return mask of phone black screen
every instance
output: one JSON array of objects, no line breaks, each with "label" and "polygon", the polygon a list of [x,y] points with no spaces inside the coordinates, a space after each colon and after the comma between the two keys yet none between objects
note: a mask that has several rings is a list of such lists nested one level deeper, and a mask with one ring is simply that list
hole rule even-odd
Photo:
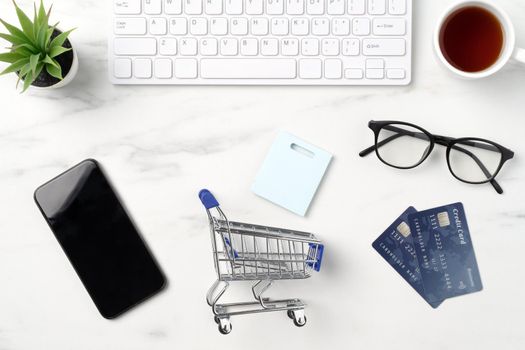
[{"label": "phone black screen", "polygon": [[160,290],[165,284],[164,277],[141,237],[96,161],[86,160],[38,188],[35,192],[35,200],[64,251],[101,314],[106,318],[113,318]]}]

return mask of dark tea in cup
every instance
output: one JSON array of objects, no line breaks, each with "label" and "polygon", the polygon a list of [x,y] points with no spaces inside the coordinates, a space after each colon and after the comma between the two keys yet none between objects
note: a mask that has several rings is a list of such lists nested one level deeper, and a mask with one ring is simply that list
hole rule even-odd
[{"label": "dark tea in cup", "polygon": [[439,34],[439,44],[441,52],[449,64],[461,71],[470,73],[483,71],[494,65],[499,59],[504,47],[505,43],[504,29],[498,17],[490,11],[482,7],[473,5],[460,8],[449,14],[442,24]]}]

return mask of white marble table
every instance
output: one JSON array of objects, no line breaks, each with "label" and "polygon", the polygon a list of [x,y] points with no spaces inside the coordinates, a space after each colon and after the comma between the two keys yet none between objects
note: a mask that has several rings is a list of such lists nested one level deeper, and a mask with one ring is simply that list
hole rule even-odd
[{"label": "white marble table", "polygon": [[[80,71],[76,80],[65,89],[49,92],[31,91],[21,95],[14,89],[15,77],[1,77],[0,84],[0,213],[0,350],[35,349],[277,349],[286,346],[311,349],[495,349],[524,349],[525,339],[523,316],[525,312],[523,256],[525,216],[525,165],[521,159],[525,151],[525,70],[512,65],[490,79],[474,82],[461,81],[447,74],[432,57],[431,36],[437,14],[451,1],[414,0],[414,81],[409,87],[117,87],[109,84],[106,75],[106,30],[109,17],[108,1],[54,0],[54,16],[64,28],[79,26],[72,38],[80,53]],[[170,281],[164,292],[115,321],[107,321],[99,315],[31,198],[35,187],[87,157],[101,161]],[[283,313],[233,318],[233,333],[225,337],[219,334],[203,297],[214,278],[206,216],[196,194],[202,186],[212,189],[232,218],[317,232],[327,244],[323,272],[306,281],[277,283],[270,295],[303,297],[309,304],[305,328],[295,328]],[[447,301],[434,311],[372,250],[371,243],[407,205],[426,208],[461,200],[466,207],[484,287],[483,292]],[[357,153],[371,142],[372,136],[366,125],[369,119],[392,118],[413,121],[432,131],[453,136],[478,136],[492,139],[513,149],[517,156],[505,166],[499,179],[506,193],[498,196],[490,185],[469,185],[458,182],[447,171],[443,149],[438,149],[425,165],[414,171],[398,171],[382,165],[375,157],[359,158]],[[335,158],[306,218],[298,217],[250,193],[250,186],[276,133],[283,128],[333,153]],[[518,43],[525,47],[525,2],[518,0],[497,0],[509,13],[516,26]],[[10,1],[0,1],[0,17],[15,19]],[[247,286],[234,286],[231,296],[249,296]],[[18,1],[28,9],[31,1]]]}]

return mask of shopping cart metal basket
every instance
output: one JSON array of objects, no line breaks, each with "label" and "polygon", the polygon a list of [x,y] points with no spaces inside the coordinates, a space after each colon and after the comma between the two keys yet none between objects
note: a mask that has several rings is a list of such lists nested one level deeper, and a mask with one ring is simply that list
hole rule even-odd
[{"label": "shopping cart metal basket", "polygon": [[[272,227],[229,221],[215,198],[209,191],[205,189],[199,192],[199,198],[206,209],[209,220],[214,264],[217,275],[217,279],[210,288],[207,294],[207,302],[211,307],[220,332],[224,334],[230,333],[232,329],[230,317],[240,315],[265,312],[280,311],[285,311],[297,327],[306,325],[306,318],[304,313],[305,303],[298,298],[279,300],[268,299],[262,296],[271,286],[274,280],[306,279],[311,276],[312,272],[320,270],[324,248],[323,243],[310,233]],[[224,295],[231,281],[254,281],[252,292],[255,301],[231,303],[219,303],[219,299]]]}]

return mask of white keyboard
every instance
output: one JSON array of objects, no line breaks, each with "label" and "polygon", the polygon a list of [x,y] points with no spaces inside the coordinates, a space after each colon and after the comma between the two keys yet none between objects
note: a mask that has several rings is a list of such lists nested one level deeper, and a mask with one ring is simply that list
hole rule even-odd
[{"label": "white keyboard", "polygon": [[113,0],[112,33],[109,39],[109,74],[113,84],[255,85],[407,85],[411,79],[411,24],[412,0]]}]

